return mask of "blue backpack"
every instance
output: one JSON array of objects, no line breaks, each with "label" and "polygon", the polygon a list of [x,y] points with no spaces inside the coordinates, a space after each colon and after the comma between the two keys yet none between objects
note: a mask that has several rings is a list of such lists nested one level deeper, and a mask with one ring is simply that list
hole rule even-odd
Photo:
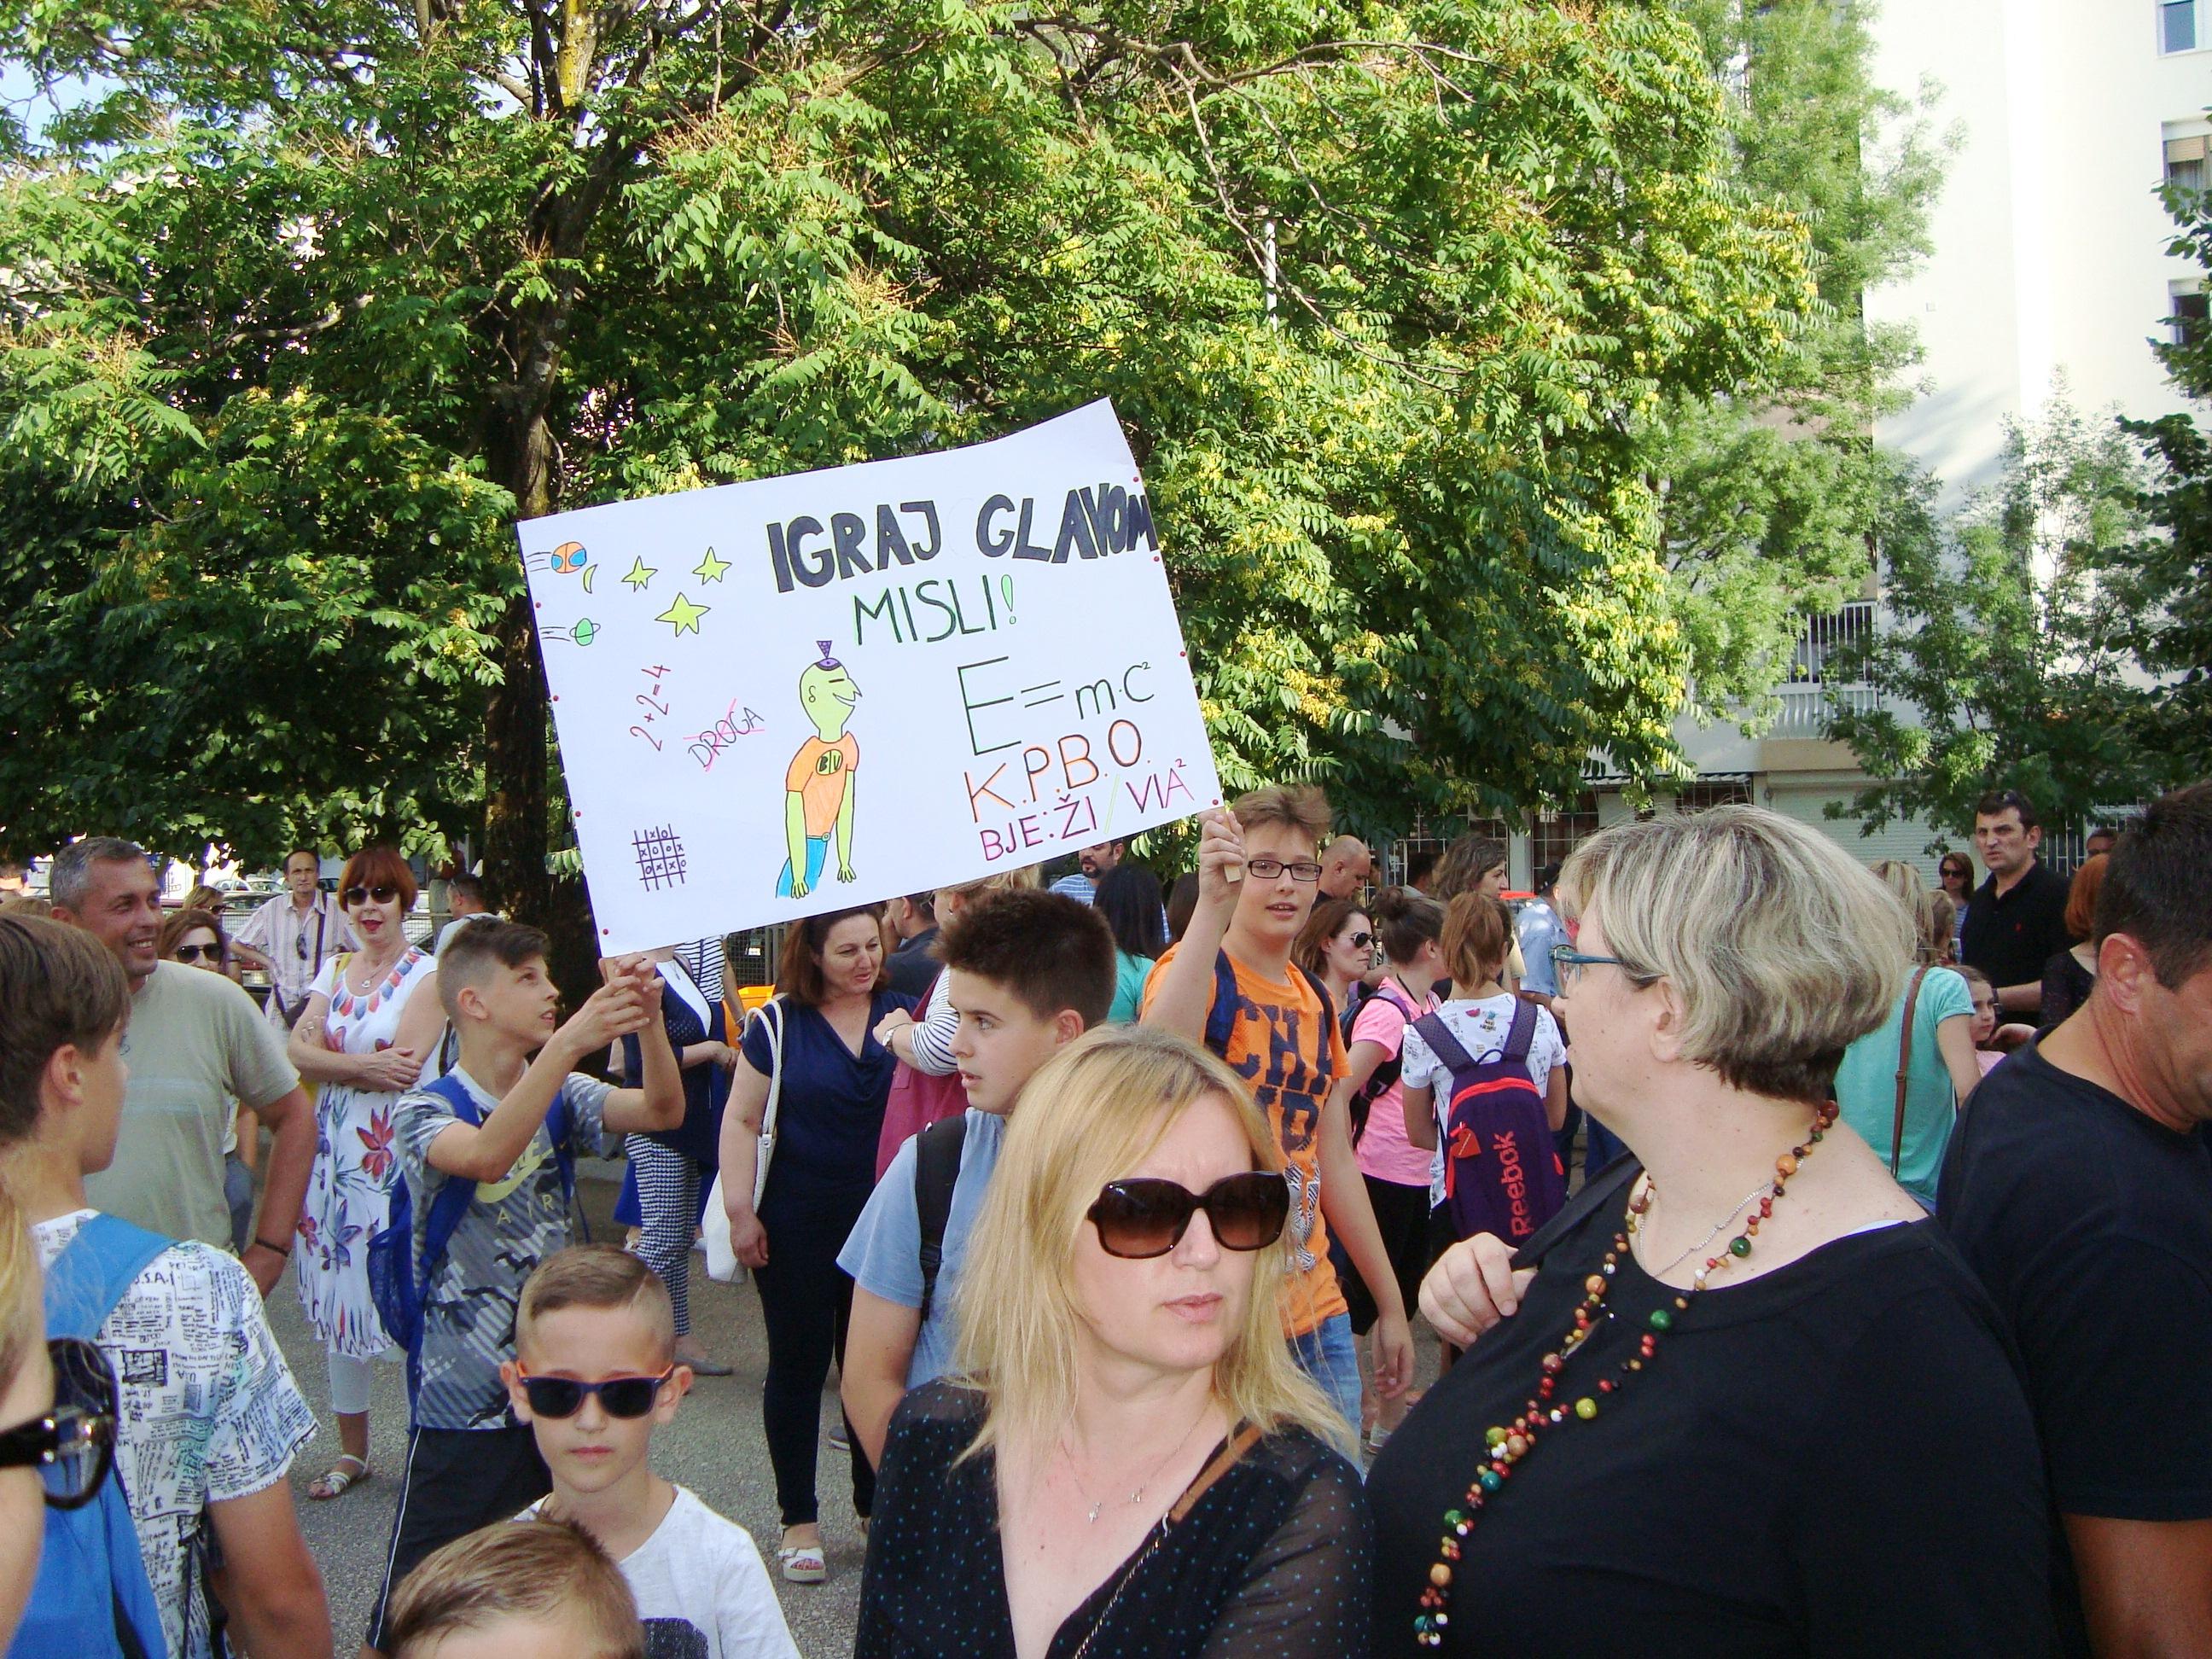
[{"label": "blue backpack", "polygon": [[[387,1226],[371,1238],[365,1253],[372,1299],[388,1336],[408,1353],[410,1393],[417,1378],[424,1310],[434,1277],[476,1193],[476,1182],[449,1176],[431,1202],[421,1257],[413,1251],[412,1182],[404,1177],[394,1188]],[[554,1099],[544,1122],[552,1140],[565,1196],[573,1202],[575,1180],[570,1115],[564,1088]],[[477,1127],[483,1121],[470,1091],[457,1073],[447,1073],[423,1087],[446,1102],[461,1121]]]},{"label": "blue backpack", "polygon": [[[1214,962],[1215,994],[1204,1031],[1203,1044],[1218,1056],[1225,1059],[1240,1001],[1234,966],[1225,951],[1218,951]],[[1322,1070],[1327,1072],[1328,1054],[1327,1030],[1336,1020],[1333,1001],[1325,986],[1316,976],[1294,963],[1293,969],[1313,988],[1322,1006]]]},{"label": "blue backpack", "polygon": [[[119,1468],[113,1468],[95,1499],[75,1511],[46,1508],[43,1549],[32,1598],[9,1653],[11,1659],[161,1659],[167,1651],[160,1610],[149,1581]],[[103,1213],[88,1219],[52,1264],[46,1276],[44,1306],[48,1335],[95,1341],[100,1327],[142,1271],[175,1242]]]}]

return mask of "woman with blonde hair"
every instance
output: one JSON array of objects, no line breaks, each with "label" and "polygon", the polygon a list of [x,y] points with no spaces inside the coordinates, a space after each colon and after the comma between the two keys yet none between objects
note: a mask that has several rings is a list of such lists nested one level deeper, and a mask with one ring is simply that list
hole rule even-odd
[{"label": "woman with blonde hair", "polygon": [[1859,1136],[1837,1121],[1830,1088],[1841,1053],[1895,1006],[1914,945],[1908,915],[1873,875],[1816,830],[1761,808],[1730,806],[1605,829],[1569,858],[1557,888],[1571,943],[1553,947],[1581,1099],[1630,1149],[1517,1253],[1489,1234],[1452,1246],[1423,1284],[1423,1312],[1468,1353],[1430,1391],[1376,1460],[1367,1488],[1376,1525],[1376,1654],[1711,1655],[2039,1654],[2049,1650],[2049,1521],[2035,1429],[1994,1307],[1941,1233]]},{"label": "woman with blonde hair", "polygon": [[1366,1654],[1370,1541],[1359,1478],[1330,1443],[1347,1430],[1282,1343],[1276,1291],[1285,1277],[1288,1187],[1277,1141],[1238,1076],[1196,1045],[1149,1027],[1110,1027],[1078,1041],[1035,1074],[1012,1121],[959,1284],[959,1373],[907,1396],[890,1430],[861,1601],[857,1657],[1061,1653],[1161,1658],[1253,1652],[1322,1659]]}]

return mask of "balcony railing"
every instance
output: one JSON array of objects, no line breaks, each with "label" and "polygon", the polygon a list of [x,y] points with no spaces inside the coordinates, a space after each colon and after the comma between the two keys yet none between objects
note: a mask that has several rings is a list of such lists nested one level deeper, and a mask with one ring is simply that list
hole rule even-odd
[{"label": "balcony railing", "polygon": [[1871,686],[1861,684],[1826,688],[1818,684],[1795,684],[1780,688],[1781,708],[1768,735],[1777,738],[1823,738],[1832,708],[1838,705],[1856,712],[1870,712],[1880,706],[1880,693]]}]

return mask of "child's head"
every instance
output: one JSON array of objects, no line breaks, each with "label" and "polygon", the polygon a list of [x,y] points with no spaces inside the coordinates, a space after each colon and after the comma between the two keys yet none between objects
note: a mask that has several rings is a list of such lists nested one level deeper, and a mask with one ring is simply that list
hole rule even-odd
[{"label": "child's head", "polygon": [[437,987],[447,1015],[465,1043],[474,1035],[492,1035],[538,1047],[552,1036],[559,1019],[559,993],[546,966],[548,940],[539,930],[511,922],[485,921],[453,931],[448,936],[438,959]]},{"label": "child's head", "polygon": [[[1318,849],[1330,831],[1330,809],[1324,795],[1315,787],[1270,786],[1249,793],[1231,805],[1243,836],[1247,872],[1238,885],[1235,920],[1255,940],[1290,951],[1319,896]],[[1252,861],[1265,859],[1285,866],[1277,876],[1261,878],[1250,870]],[[1304,866],[1304,880],[1293,873],[1291,866]]]},{"label": "child's head", "polygon": [[1443,923],[1441,944],[1445,973],[1450,977],[1455,996],[1468,997],[1484,982],[1501,977],[1509,957],[1512,934],[1510,916],[1503,902],[1479,890],[1462,891],[1449,902]]},{"label": "child's head", "polygon": [[1972,1040],[1978,1047],[1987,1042],[1995,1033],[2000,1022],[2000,1012],[1996,988],[1984,969],[1970,966],[1960,966],[1955,970],[1966,981],[1972,1002],[1971,1032]]},{"label": "child's head", "polygon": [[386,1650],[392,1659],[537,1659],[556,1653],[565,1659],[645,1659],[645,1638],[632,1594],[619,1568],[588,1534],[566,1521],[501,1521],[442,1547],[416,1566],[393,1594],[385,1624]]},{"label": "child's head", "polygon": [[960,1018],[951,1047],[971,1106],[994,1115],[1010,1112],[1031,1074],[1062,1044],[1104,1021],[1115,994],[1117,963],[1112,930],[1092,907],[1048,890],[1018,888],[991,894],[962,908],[942,933],[938,951],[948,973],[947,994]]},{"label": "child's head", "polygon": [[515,1359],[501,1366],[515,1416],[531,1427],[558,1489],[590,1493],[607,1490],[645,1462],[653,1429],[672,1420],[692,1376],[676,1362],[672,1302],[661,1279],[637,1256],[611,1245],[583,1245],[560,1250],[543,1261],[525,1284],[517,1313]]},{"label": "child's head", "polygon": [[74,1144],[84,1174],[103,1170],[112,1161],[128,1070],[119,1050],[131,1006],[131,986],[114,955],[88,931],[49,920],[19,916],[0,919],[0,1152],[15,1146],[45,1131],[64,1133]]}]

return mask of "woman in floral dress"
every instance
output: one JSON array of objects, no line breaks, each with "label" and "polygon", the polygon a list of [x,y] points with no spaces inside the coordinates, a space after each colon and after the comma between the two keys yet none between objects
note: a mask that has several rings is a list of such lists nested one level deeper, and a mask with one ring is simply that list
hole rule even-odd
[{"label": "woman in floral dress", "polygon": [[445,1018],[434,989],[435,958],[408,944],[401,924],[416,896],[416,883],[405,862],[389,848],[370,848],[352,856],[340,878],[339,898],[362,948],[335,957],[314,979],[306,1009],[290,1038],[289,1055],[305,1079],[319,1085],[317,1154],[298,1226],[293,1264],[308,1324],[325,1343],[342,1455],[307,1489],[312,1498],[333,1498],[368,1476],[370,1362],[392,1347],[373,1303],[367,1270],[367,1243],[387,1224],[398,1165],[392,1142],[393,1109],[400,1094],[415,1085],[435,1045]]}]

